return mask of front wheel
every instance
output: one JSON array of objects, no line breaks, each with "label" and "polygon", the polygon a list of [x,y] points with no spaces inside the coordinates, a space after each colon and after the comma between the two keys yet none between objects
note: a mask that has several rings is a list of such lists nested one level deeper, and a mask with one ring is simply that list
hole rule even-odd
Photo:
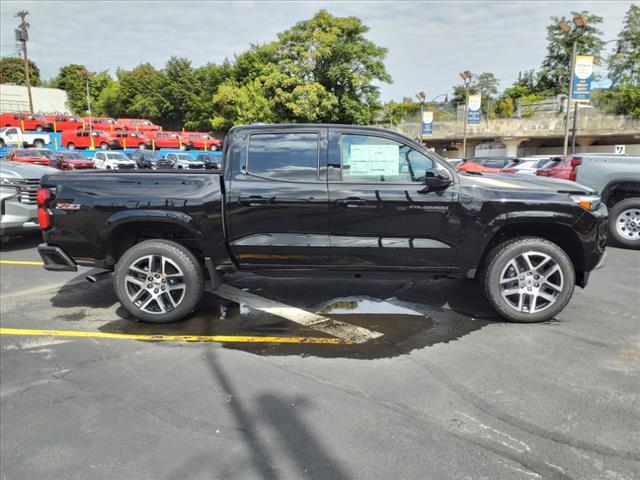
[{"label": "front wheel", "polygon": [[175,242],[166,240],[147,240],[135,245],[125,252],[116,265],[114,281],[116,293],[123,306],[134,316],[143,321],[153,323],[167,323],[180,320],[195,309],[203,295],[204,283],[204,275],[202,267],[193,254],[185,247]]},{"label": "front wheel", "polygon": [[609,236],[620,246],[633,249],[640,249],[640,198],[628,198],[617,203],[609,210]]},{"label": "front wheel", "polygon": [[138,146],[139,149],[141,150],[145,150],[147,147],[145,143],[140,143]]},{"label": "front wheel", "polygon": [[39,139],[34,141],[34,147],[37,148],[43,148],[44,146],[44,141]]},{"label": "front wheel", "polygon": [[75,144],[70,142],[70,143],[67,144],[67,149],[70,150],[74,150],[76,149],[76,145]]},{"label": "front wheel", "polygon": [[218,146],[214,144],[215,145],[211,145],[210,147],[210,151],[216,151],[218,150]]},{"label": "front wheel", "polygon": [[536,237],[523,237],[507,241],[494,247],[488,255],[482,277],[486,297],[493,308],[501,317],[509,321],[527,323],[549,320],[565,308],[572,296],[575,284],[575,273],[573,265],[567,254],[557,245],[547,240]]},{"label": "front wheel", "polygon": [[38,132],[42,132],[44,129],[42,125],[37,125],[36,127],[36,131]]},{"label": "front wheel", "polygon": [[107,142],[103,142],[100,144],[100,148],[103,150],[108,150],[109,148],[109,144],[105,143]]}]

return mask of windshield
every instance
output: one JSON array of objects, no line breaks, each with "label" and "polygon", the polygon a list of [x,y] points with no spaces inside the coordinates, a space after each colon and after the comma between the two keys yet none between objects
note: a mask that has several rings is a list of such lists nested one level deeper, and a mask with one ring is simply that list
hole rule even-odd
[{"label": "windshield", "polygon": [[196,161],[195,159],[188,154],[176,154],[176,158],[179,160],[184,161]]},{"label": "windshield", "polygon": [[125,161],[130,160],[122,153],[106,153],[106,155],[107,159],[114,160]]},{"label": "windshield", "polygon": [[29,150],[24,150],[22,151],[18,150],[14,153],[16,157],[35,157],[39,158],[43,157],[42,153],[38,151],[34,150],[33,151]]},{"label": "windshield", "polygon": [[145,152],[142,154],[143,158],[144,158],[148,160],[162,160],[163,158],[159,153],[155,152]]}]

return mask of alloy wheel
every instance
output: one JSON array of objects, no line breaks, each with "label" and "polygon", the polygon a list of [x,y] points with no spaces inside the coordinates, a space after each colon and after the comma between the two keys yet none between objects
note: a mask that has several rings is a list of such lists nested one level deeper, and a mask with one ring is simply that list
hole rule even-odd
[{"label": "alloy wheel", "polygon": [[178,307],[185,297],[186,287],[184,274],[175,262],[169,258],[161,255],[147,255],[137,259],[129,265],[127,274],[124,279],[126,292],[130,301],[143,312],[154,314],[163,314],[171,311]]},{"label": "alloy wheel", "polygon": [[502,297],[509,306],[518,312],[531,313],[536,313],[546,309],[555,304],[563,290],[564,282],[562,271],[558,263],[549,255],[534,251],[529,251],[517,255],[507,263],[500,276],[500,292]]}]

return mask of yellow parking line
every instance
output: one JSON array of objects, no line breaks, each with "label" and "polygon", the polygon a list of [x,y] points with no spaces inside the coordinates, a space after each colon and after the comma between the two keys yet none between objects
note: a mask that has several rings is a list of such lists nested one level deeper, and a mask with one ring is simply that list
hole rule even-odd
[{"label": "yellow parking line", "polygon": [[0,264],[13,265],[17,265],[38,266],[44,266],[43,262],[35,261],[29,261],[7,260],[0,260]]},{"label": "yellow parking line", "polygon": [[274,343],[311,344],[349,344],[353,342],[337,338],[305,337],[250,336],[220,335],[168,335],[160,334],[156,335],[146,334],[125,334],[101,332],[66,330],[49,330],[6,328],[0,328],[0,335],[52,336],[119,339],[154,341],[206,342],[231,343]]}]

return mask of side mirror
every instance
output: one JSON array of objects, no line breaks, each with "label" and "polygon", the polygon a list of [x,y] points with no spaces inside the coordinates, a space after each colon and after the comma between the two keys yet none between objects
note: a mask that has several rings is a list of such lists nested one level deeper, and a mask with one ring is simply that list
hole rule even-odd
[{"label": "side mirror", "polygon": [[437,170],[427,170],[425,173],[425,185],[427,186],[426,191],[434,191],[443,189],[449,186],[452,182],[452,180],[446,171],[439,169]]}]

